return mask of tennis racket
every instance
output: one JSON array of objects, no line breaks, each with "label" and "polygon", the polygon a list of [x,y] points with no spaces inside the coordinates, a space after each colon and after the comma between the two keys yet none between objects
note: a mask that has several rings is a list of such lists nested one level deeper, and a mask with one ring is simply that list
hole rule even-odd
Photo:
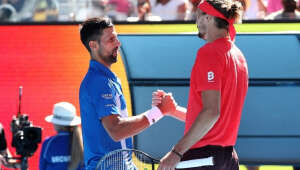
[{"label": "tennis racket", "polygon": [[155,170],[155,164],[159,164],[159,160],[153,158],[149,155],[141,151],[133,149],[121,149],[110,152],[100,159],[96,167],[96,170]]},{"label": "tennis racket", "polygon": [[[132,149],[121,149],[110,152],[100,159],[96,167],[96,170],[155,170],[155,164],[159,164],[160,162],[159,160],[152,157],[146,153],[138,150]],[[191,160],[183,161],[177,164],[176,169],[181,169],[198,167],[205,166],[210,166],[214,165],[213,162],[213,157],[207,157],[209,158],[204,158]]]}]

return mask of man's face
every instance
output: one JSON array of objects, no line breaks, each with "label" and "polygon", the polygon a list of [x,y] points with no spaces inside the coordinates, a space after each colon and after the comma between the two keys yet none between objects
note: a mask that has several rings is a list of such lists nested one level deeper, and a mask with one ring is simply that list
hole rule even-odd
[{"label": "man's face", "polygon": [[206,14],[202,11],[199,9],[197,9],[196,14],[196,22],[198,30],[198,34],[199,38],[206,39],[207,29],[207,22],[205,18]]},{"label": "man's face", "polygon": [[98,55],[101,59],[103,61],[109,66],[114,63],[117,62],[117,57],[119,48],[121,44],[117,37],[117,34],[114,28],[115,27],[110,27],[103,30],[102,35],[99,43],[99,39],[98,41],[99,49],[98,47],[97,53]]}]

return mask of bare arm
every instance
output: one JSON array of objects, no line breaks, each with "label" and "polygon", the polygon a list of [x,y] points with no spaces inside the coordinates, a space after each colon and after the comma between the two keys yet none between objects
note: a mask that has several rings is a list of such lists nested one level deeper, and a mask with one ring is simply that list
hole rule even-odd
[{"label": "bare arm", "polygon": [[186,108],[179,106],[177,106],[175,111],[172,113],[170,113],[170,115],[177,119],[182,121],[185,122],[186,118]]},{"label": "bare arm", "polygon": [[186,3],[182,3],[182,4],[178,6],[177,11],[178,15],[177,16],[177,20],[185,20],[187,8],[187,4]]},{"label": "bare arm", "polygon": [[[172,93],[167,93],[162,90],[158,90],[152,93],[152,105],[155,106],[163,107],[165,108],[167,113],[166,114],[184,122],[185,122],[186,118],[186,108],[177,105],[177,104],[172,95]],[[169,96],[163,99],[165,100],[169,100],[167,104],[168,104],[167,106],[166,104],[162,105],[161,102],[164,95],[165,97],[165,95]],[[175,103],[176,107],[173,107],[173,103]]]},{"label": "bare arm", "polygon": [[[149,120],[152,123],[157,121],[152,121],[154,117],[147,118],[147,114],[146,112],[135,116],[123,118],[118,115],[112,115],[102,118],[101,122],[106,130],[113,140],[118,141],[128,137],[133,136],[139,133],[151,125],[150,124]],[[161,101],[161,104],[158,105],[156,109],[160,111],[160,113],[161,117],[169,112],[170,108],[171,109],[175,110],[176,104],[174,100],[171,100],[171,95],[165,95]]]},{"label": "bare arm", "polygon": [[265,12],[266,13],[267,12],[267,8],[264,3],[263,0],[257,0],[258,10],[261,11]]},{"label": "bare arm", "polygon": [[188,149],[198,141],[204,136],[206,135],[208,131],[212,128],[217,121],[220,115],[220,93],[219,91],[211,90],[206,90],[208,91],[203,91],[201,95],[202,97],[203,104],[203,108],[201,112],[198,115],[195,121],[191,127],[190,129],[178,143],[175,147],[175,150],[181,153],[185,153]]},{"label": "bare arm", "polygon": [[150,125],[145,115],[143,114],[139,114],[141,115],[134,116],[132,117],[122,118],[118,115],[112,115],[102,118],[102,122],[104,127],[108,133],[114,141],[119,141],[123,139],[137,134],[145,129],[150,126]]},{"label": "bare arm", "polygon": [[[218,91],[212,90],[202,91],[201,95],[203,103],[203,108],[197,117],[193,124],[189,130],[179,141],[175,146],[173,149],[181,154],[183,154],[192,146],[198,141],[206,135],[208,131],[212,128],[217,121],[220,115],[220,92]],[[173,169],[180,160],[180,158],[175,154],[172,151],[168,153],[161,159],[161,163],[158,169],[159,170],[169,169]]]}]

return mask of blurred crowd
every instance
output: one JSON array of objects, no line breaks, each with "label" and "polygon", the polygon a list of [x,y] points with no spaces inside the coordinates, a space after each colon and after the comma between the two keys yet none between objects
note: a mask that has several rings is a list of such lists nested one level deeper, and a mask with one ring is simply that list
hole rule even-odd
[{"label": "blurred crowd", "polygon": [[[95,17],[107,16],[116,21],[127,21],[131,22],[140,21],[172,21],[177,20],[182,21],[195,20],[194,12],[200,0],[0,0],[0,22],[24,22],[28,21],[32,22],[49,21],[58,21],[62,22],[67,21],[83,21],[88,18]],[[239,0],[242,4],[245,11],[243,17],[246,20],[259,20],[264,19],[271,20],[275,19],[278,20],[282,19],[286,20],[293,19],[300,19],[299,0]]]}]

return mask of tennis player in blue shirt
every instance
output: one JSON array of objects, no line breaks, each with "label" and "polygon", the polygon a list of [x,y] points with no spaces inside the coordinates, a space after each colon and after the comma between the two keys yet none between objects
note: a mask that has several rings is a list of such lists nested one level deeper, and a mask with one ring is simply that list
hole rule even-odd
[{"label": "tennis player in blue shirt", "polygon": [[99,159],[109,152],[118,149],[125,149],[132,148],[132,136],[137,134],[155,122],[156,122],[173,107],[176,108],[175,103],[171,100],[172,96],[168,95],[161,101],[163,104],[154,107],[142,114],[136,116],[128,117],[126,105],[120,81],[116,75],[111,70],[111,65],[117,61],[117,56],[119,48],[121,44],[117,37],[117,34],[111,20],[107,18],[93,18],[83,22],[80,32],[81,40],[83,44],[89,52],[91,57],[89,68],[81,84],[79,95],[82,124],[82,126],[84,149],[84,159],[87,170],[94,169],[96,166]]}]

